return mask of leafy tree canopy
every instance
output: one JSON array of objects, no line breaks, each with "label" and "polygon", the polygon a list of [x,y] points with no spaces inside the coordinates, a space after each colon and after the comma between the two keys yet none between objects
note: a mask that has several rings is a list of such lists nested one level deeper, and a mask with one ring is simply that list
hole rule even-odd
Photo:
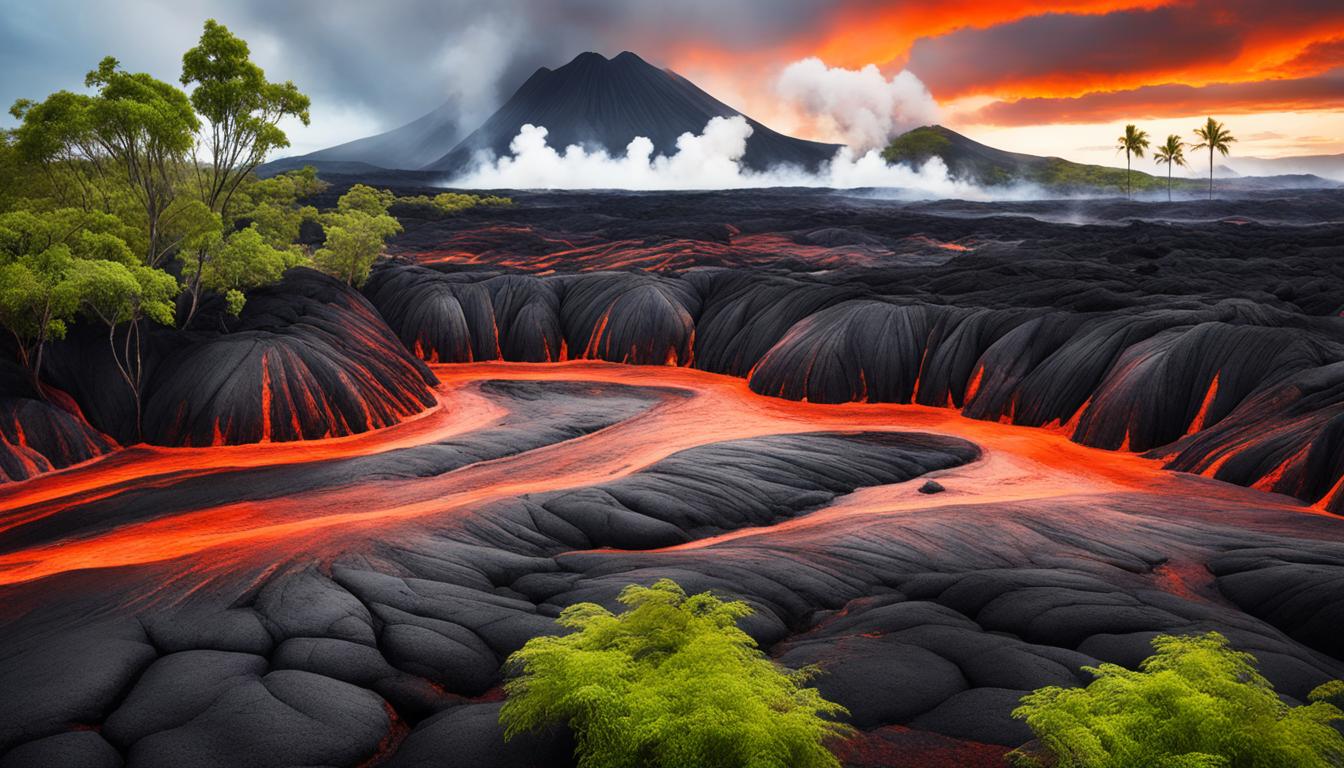
[{"label": "leafy tree canopy", "polygon": [[388,190],[381,190],[362,184],[355,184],[344,194],[338,200],[337,210],[341,213],[360,212],[371,216],[386,215],[390,206],[396,201],[395,194]]},{"label": "leafy tree canopy", "polygon": [[251,61],[248,43],[233,35],[223,24],[211,19],[206,21],[198,45],[184,53],[181,80],[182,85],[195,85],[189,102],[211,127],[201,142],[210,155],[210,164],[202,175],[202,200],[214,210],[225,212],[233,195],[250,172],[273,150],[289,146],[289,140],[278,124],[281,119],[292,115],[308,126],[310,101],[292,82],[274,83],[267,81],[263,70]]},{"label": "leafy tree canopy", "polygon": [[68,323],[72,321],[80,304],[79,284],[72,278],[75,260],[66,244],[55,244],[38,253],[25,254],[0,262],[0,325],[9,330],[17,342],[20,360],[30,371],[35,391],[42,392],[38,379],[43,347],[48,340],[65,338]]},{"label": "leafy tree canopy", "polygon": [[23,209],[0,213],[0,264],[7,259],[40,253],[58,245],[66,246],[74,257],[85,259],[97,259],[130,264],[136,262],[126,240],[134,237],[134,230],[118,217],[97,211],[88,211],[76,208],[61,208],[42,212],[35,212]]},{"label": "leafy tree canopy", "polygon": [[174,325],[175,305],[174,301],[179,289],[176,280],[166,272],[138,264],[128,265],[108,261],[83,260],[76,262],[75,277],[85,313],[111,327],[143,317],[168,326]]},{"label": "leafy tree canopy", "polygon": [[396,196],[388,190],[381,190],[357,183],[339,198],[336,211],[326,214],[322,219],[326,234],[324,245],[313,254],[314,264],[320,269],[354,286],[363,285],[373,264],[382,253],[386,240],[402,230],[400,222],[386,212]]},{"label": "leafy tree canopy", "polygon": [[417,209],[426,210],[435,214],[452,214],[478,206],[496,206],[512,204],[512,200],[507,197],[489,195],[485,196],[460,193],[444,192],[431,197],[426,195],[404,196],[395,198],[395,205]]},{"label": "leafy tree canopy", "polygon": [[394,218],[387,215],[369,215],[358,210],[333,213],[324,217],[326,237],[323,247],[317,250],[313,256],[314,263],[319,269],[340,279],[353,286],[360,286],[367,278],[373,264],[381,254],[386,240],[401,230],[401,224]]},{"label": "leafy tree canopy", "polygon": [[[85,83],[89,87],[99,87],[98,97],[88,101],[88,121],[96,139],[117,159],[130,163],[146,162],[158,154],[169,156],[187,152],[191,147],[195,131],[199,128],[199,122],[185,93],[168,83],[156,79],[145,73],[126,73],[115,57],[108,56],[101,61],[98,68],[88,73]],[[137,158],[128,154],[138,149],[147,157]]]},{"label": "leafy tree canopy", "polygon": [[218,239],[206,247],[213,253],[210,258],[202,262],[188,262],[184,264],[184,279],[195,280],[194,270],[201,269],[200,284],[203,288],[224,294],[230,312],[236,316],[244,306],[246,290],[278,281],[286,269],[296,265],[301,261],[302,255],[293,251],[275,248],[268,244],[255,225],[230,234],[226,239]]},{"label": "leafy tree canopy", "polygon": [[1111,663],[1088,669],[1097,678],[1085,688],[1046,687],[1026,696],[1013,716],[1026,721],[1052,759],[1044,761],[1021,750],[1012,754],[1016,766],[1053,766],[1057,768],[1327,768],[1344,764],[1344,737],[1330,725],[1344,716],[1328,699],[1344,692],[1344,684],[1337,682],[1316,689],[1307,705],[1291,706],[1279,698],[1270,683],[1256,670],[1254,656],[1233,650],[1223,636],[1213,632],[1200,636],[1159,636],[1152,641],[1156,651],[1135,672]]},{"label": "leafy tree canopy", "polygon": [[500,716],[508,737],[553,724],[568,724],[577,739],[577,755],[581,768],[621,768],[639,766],[726,768],[807,768],[840,765],[824,744],[851,731],[832,719],[847,710],[822,698],[816,689],[803,686],[814,670],[788,671],[768,660],[736,622],[752,612],[744,602],[725,602],[706,592],[688,597],[678,584],[664,578],[650,587],[628,586],[618,598],[629,609],[617,615],[591,602],[574,605],[563,611],[558,623],[575,631],[567,636],[534,638],[510,658],[509,665],[518,674],[505,685],[508,695]]}]

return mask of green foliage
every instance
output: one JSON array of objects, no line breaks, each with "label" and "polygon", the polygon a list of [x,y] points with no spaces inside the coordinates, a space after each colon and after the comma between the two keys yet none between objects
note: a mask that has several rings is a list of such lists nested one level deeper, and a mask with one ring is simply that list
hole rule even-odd
[{"label": "green foliage", "polygon": [[324,244],[312,257],[317,268],[354,286],[360,286],[367,278],[372,265],[382,253],[386,240],[402,230],[400,223],[386,212],[395,199],[395,194],[357,183],[338,199],[337,211],[323,215],[322,221],[327,236]]},{"label": "green foliage", "polygon": [[1154,150],[1154,160],[1156,164],[1171,166],[1175,165],[1186,166],[1186,160],[1184,154],[1185,144],[1178,135],[1173,134],[1168,136],[1164,144]]},{"label": "green foliage", "polygon": [[677,584],[664,578],[649,588],[631,584],[618,598],[629,609],[617,615],[589,602],[568,607],[558,621],[575,632],[566,636],[534,638],[510,658],[509,666],[519,674],[506,684],[507,698],[500,715],[508,737],[553,724],[568,724],[576,738],[580,768],[620,768],[640,766],[723,768],[808,768],[840,765],[823,743],[851,732],[849,728],[829,719],[847,712],[804,684],[813,670],[787,671],[768,660],[736,622],[752,612],[744,602],[724,602],[706,592],[689,597]]},{"label": "green foliage", "polygon": [[401,224],[394,218],[387,215],[372,216],[360,211],[329,214],[324,218],[326,237],[323,247],[313,254],[314,264],[321,270],[340,279],[353,286],[361,286],[367,278],[373,264],[381,254],[386,240],[401,230]]},{"label": "green foliage", "polygon": [[67,246],[74,257],[84,259],[97,259],[131,264],[136,260],[126,242],[127,237],[134,237],[134,230],[118,217],[96,211],[87,211],[76,208],[61,208],[42,212],[15,210],[0,214],[0,263],[7,256],[11,258],[39,253],[57,245]]},{"label": "green foliage", "polygon": [[1144,157],[1145,150],[1151,145],[1147,132],[1137,128],[1134,124],[1127,124],[1124,132],[1117,141],[1117,150],[1136,157]]},{"label": "green foliage", "polygon": [[1170,202],[1171,194],[1172,180],[1171,176],[1174,166],[1186,167],[1187,163],[1184,153],[1185,144],[1178,135],[1173,134],[1168,136],[1164,144],[1158,147],[1154,152],[1154,160],[1157,165],[1167,165],[1168,177],[1168,197]]},{"label": "green foliage", "polygon": [[183,54],[182,85],[196,84],[189,101],[197,113],[210,124],[211,130],[202,142],[210,157],[210,165],[203,170],[202,199],[212,210],[227,214],[232,195],[270,151],[289,146],[289,140],[278,124],[281,119],[292,115],[308,126],[310,101],[292,82],[272,83],[266,80],[263,70],[251,61],[247,43],[234,35],[223,25],[212,19],[205,22],[199,44]]},{"label": "green foliage", "polygon": [[1126,159],[1126,178],[1125,191],[1128,196],[1132,191],[1131,178],[1131,157],[1144,157],[1145,151],[1150,145],[1150,141],[1147,132],[1139,129],[1133,124],[1128,124],[1125,129],[1125,133],[1118,139],[1117,148],[1125,153]]},{"label": "green foliage", "polygon": [[[288,116],[308,124],[308,100],[292,83],[272,84],[249,58],[247,44],[213,21],[208,21],[198,46],[184,54],[182,83],[194,85],[192,96],[147,74],[124,72],[115,58],[105,57],[84,81],[91,94],[57,91],[41,101],[18,100],[10,110],[20,126],[0,135],[0,324],[18,341],[19,356],[35,379],[45,342],[60,337],[77,314],[105,325],[116,366],[135,396],[138,422],[141,369],[141,320],[172,326],[175,320],[178,280],[157,267],[177,257],[192,297],[189,323],[202,290],[221,291],[231,312],[241,311],[247,289],[273,281],[287,268],[307,257],[295,243],[303,220],[318,218],[317,211],[296,201],[324,188],[312,168],[260,182],[251,172],[270,150],[289,145],[277,123]],[[343,237],[362,242],[397,225],[384,209],[366,220],[344,221]],[[195,161],[198,147],[210,152],[209,164]]]},{"label": "green foliage", "polygon": [[107,57],[86,78],[86,86],[99,88],[98,95],[89,101],[87,112],[92,141],[118,169],[118,176],[132,192],[144,209],[147,229],[146,264],[156,267],[173,244],[165,244],[164,219],[176,197],[179,172],[193,143],[199,122],[186,95],[179,89],[143,73],[128,73],[121,70],[115,57]]},{"label": "green foliage", "polygon": [[269,245],[255,225],[231,234],[225,239],[218,239],[204,247],[209,257],[184,263],[183,278],[202,289],[224,293],[230,313],[237,315],[245,302],[244,291],[278,281],[286,269],[297,264],[303,256],[293,251],[278,249]]},{"label": "green foliage", "polygon": [[9,330],[18,343],[20,360],[29,370],[35,385],[40,368],[42,351],[48,340],[65,338],[68,323],[73,320],[80,303],[79,287],[72,277],[75,260],[68,247],[62,244],[54,244],[38,253],[21,255],[0,263],[0,324]]},{"label": "green foliage", "polygon": [[1195,135],[1200,138],[1200,142],[1192,146],[1193,150],[1207,149],[1209,157],[1209,180],[1208,189],[1210,199],[1213,192],[1214,160],[1215,151],[1226,157],[1230,154],[1231,144],[1238,141],[1223,124],[1212,117],[1208,117],[1205,124],[1194,130]]},{"label": "green foliage", "polygon": [[1122,191],[1128,182],[1134,190],[1144,191],[1158,188],[1163,181],[1147,173],[1135,172],[1129,174],[1123,169],[1094,165],[1080,164],[1057,158],[1048,158],[1044,164],[1026,177],[1031,182],[1066,191],[1076,191],[1102,189]]},{"label": "green foliage", "polygon": [[298,239],[303,221],[319,221],[318,210],[311,206],[299,206],[299,201],[325,190],[329,185],[318,179],[315,169],[309,166],[302,169],[284,173],[262,180],[256,180],[242,186],[234,196],[232,210],[237,212],[234,222],[246,222],[255,226],[269,244],[278,248],[287,247]]},{"label": "green foliage", "polygon": [[1254,656],[1233,650],[1223,636],[1213,632],[1200,636],[1159,636],[1152,641],[1156,651],[1136,672],[1111,664],[1086,669],[1097,678],[1085,688],[1046,687],[1026,696],[1013,716],[1025,720],[1053,759],[1045,763],[1020,750],[1012,754],[1015,765],[1074,768],[1328,768],[1344,762],[1344,738],[1330,724],[1344,718],[1344,713],[1326,699],[1344,692],[1344,685],[1337,682],[1316,689],[1307,705],[1292,707],[1280,700],[1269,682],[1256,671]]},{"label": "green foliage", "polygon": [[952,147],[951,141],[932,126],[926,126],[912,130],[893,139],[883,151],[881,156],[889,163],[900,163],[918,167],[935,156],[943,157]]},{"label": "green foliage", "polygon": [[138,264],[130,265],[107,261],[82,260],[76,262],[75,277],[84,312],[112,328],[122,323],[133,323],[144,317],[167,327],[174,324],[174,300],[179,290],[176,279],[164,271]]},{"label": "green foliage", "polygon": [[362,184],[356,184],[338,199],[337,210],[342,213],[358,212],[373,216],[386,215],[389,208],[396,199],[395,194],[388,190],[381,190]]},{"label": "green foliage", "polygon": [[511,205],[513,201],[509,197],[473,195],[469,194],[444,192],[431,197],[423,195],[396,197],[394,201],[395,205],[416,209],[435,215],[448,215],[479,206],[494,206]]}]

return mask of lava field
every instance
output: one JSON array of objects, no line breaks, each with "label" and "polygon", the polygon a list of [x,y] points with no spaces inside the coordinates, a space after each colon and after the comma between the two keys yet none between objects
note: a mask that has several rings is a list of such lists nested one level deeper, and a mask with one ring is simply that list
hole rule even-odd
[{"label": "lava field", "polygon": [[563,766],[572,764],[569,734],[550,731],[504,743],[499,723],[502,661],[575,601],[613,602],[621,587],[665,577],[751,603],[745,627],[771,656],[789,667],[818,664],[821,693],[847,707],[860,734],[836,749],[847,766],[994,766],[1032,734],[1009,714],[1024,692],[1087,682],[1081,666],[1142,660],[1154,635],[1218,630],[1259,658],[1263,673],[1291,700],[1344,672],[1344,238],[1344,192],[1282,192],[1168,205],[1114,201],[904,203],[856,193],[767,189],[748,193],[513,193],[515,204],[427,219],[396,211],[406,228],[360,292],[304,268],[253,294],[236,321],[211,304],[191,329],[148,336],[142,442],[102,337],[75,333],[49,351],[41,399],[17,368],[0,368],[0,766]]}]

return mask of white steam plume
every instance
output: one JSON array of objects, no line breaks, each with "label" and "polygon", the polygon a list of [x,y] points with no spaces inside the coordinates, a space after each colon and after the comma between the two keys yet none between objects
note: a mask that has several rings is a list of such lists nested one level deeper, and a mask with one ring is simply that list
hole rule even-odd
[{"label": "white steam plume", "polygon": [[546,143],[547,129],[525,124],[509,146],[513,155],[496,159],[483,155],[466,174],[450,181],[450,186],[477,189],[595,189],[674,190],[798,186],[843,188],[882,187],[898,190],[897,196],[913,199],[950,198],[987,199],[991,196],[976,185],[952,179],[941,159],[935,157],[916,169],[907,165],[888,165],[875,148],[858,156],[846,146],[813,174],[796,167],[774,168],[766,172],[753,171],[741,163],[752,128],[742,116],[712,118],[700,135],[685,133],[677,141],[677,151],[670,156],[654,155],[652,142],[644,137],[633,138],[622,157],[569,145],[562,153]]},{"label": "white steam plume", "polygon": [[912,73],[903,70],[888,80],[872,63],[858,70],[828,67],[820,59],[809,57],[788,65],[776,83],[779,96],[792,102],[809,117],[822,122],[858,152],[883,148],[893,136],[913,128],[937,122],[939,111],[937,103],[923,83]]}]

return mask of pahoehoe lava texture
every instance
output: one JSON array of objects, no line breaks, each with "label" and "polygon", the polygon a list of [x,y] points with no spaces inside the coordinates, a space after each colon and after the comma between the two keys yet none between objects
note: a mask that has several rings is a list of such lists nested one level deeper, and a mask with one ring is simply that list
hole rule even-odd
[{"label": "pahoehoe lava texture", "polygon": [[21,367],[0,359],[0,482],[22,480],[44,472],[73,465],[106,453],[116,448],[115,441],[91,427],[84,419],[72,399],[63,392],[48,388],[44,397],[38,396]]},{"label": "pahoehoe lava texture", "polygon": [[236,330],[180,351],[160,366],[145,407],[145,434],[148,442],[167,445],[208,445],[339,437],[388,426],[435,404],[429,388],[436,380],[423,363],[408,355],[364,298],[333,279],[307,269],[295,269],[278,286],[251,293]]},{"label": "pahoehoe lava texture", "polygon": [[[231,440],[303,435],[306,416],[329,409],[353,426],[344,393],[384,397],[346,367],[363,366],[408,395],[391,419],[420,411],[432,378],[416,358],[436,362],[607,360],[651,366],[486,364],[436,367],[435,411],[373,434],[311,444],[196,448],[136,447],[60,474],[0,487],[0,766],[441,766],[445,760],[487,768],[573,765],[571,736],[562,728],[505,742],[499,724],[503,660],[578,600],[613,605],[622,587],[665,577],[753,605],[742,627],[784,665],[820,664],[816,686],[849,710],[861,734],[835,748],[845,766],[995,766],[1030,735],[1010,713],[1026,690],[1087,682],[1080,667],[1105,662],[1136,666],[1157,633],[1223,632],[1291,702],[1344,672],[1341,520],[1215,478],[1281,492],[1339,511],[1344,409],[1344,193],[1321,193],[1154,207],[1117,202],[908,205],[819,192],[761,191],[752,193],[516,195],[517,203],[430,220],[407,218],[396,261],[379,266],[360,295],[309,272],[251,296],[249,311],[229,329],[149,334],[149,395],[157,429],[185,444],[234,424]],[[80,369],[105,368],[106,339],[72,334],[47,365],[46,377],[79,404],[0,392],[89,421],[117,439],[118,390],[78,381]],[[203,407],[170,419],[186,394]],[[316,412],[293,401],[323,389]]]},{"label": "pahoehoe lava texture", "polygon": [[[687,449],[613,483],[499,501],[462,518],[447,518],[418,537],[322,569],[300,565],[263,580],[260,586],[223,608],[209,590],[143,618],[94,626],[50,644],[12,633],[2,647],[9,662],[0,667],[0,749],[11,760],[50,760],[73,748],[125,757],[126,766],[183,766],[352,764],[379,754],[390,733],[420,723],[419,747],[398,752],[397,760],[414,760],[420,748],[442,749],[443,738],[497,743],[497,719],[478,718],[468,730],[441,731],[444,709],[465,716],[464,707],[499,683],[502,660],[531,637],[556,631],[551,620],[559,611],[535,594],[580,586],[551,558],[582,546],[656,547],[706,534],[795,517],[860,487],[899,482],[976,459],[980,451],[965,440],[912,433],[810,433],[738,440]],[[89,744],[70,745],[69,723],[104,722]]]},{"label": "pahoehoe lava texture", "polygon": [[424,363],[405,348],[363,296],[342,283],[308,268],[295,268],[276,285],[253,291],[239,319],[194,324],[195,330],[175,331],[146,324],[142,330],[145,365],[142,432],[135,433],[134,405],[108,351],[106,335],[79,333],[51,348],[44,371],[46,378],[69,393],[93,424],[125,444],[140,442],[171,446],[199,446],[291,441],[344,436],[389,426],[436,404],[431,388],[437,381]]},{"label": "pahoehoe lava texture", "polygon": [[[908,402],[959,409],[974,418],[1061,429],[1083,445],[1166,456],[1173,467],[1289,494],[1338,513],[1344,506],[1344,279],[1344,225],[1313,220],[1260,223],[1247,217],[1263,209],[1287,215],[1277,200],[1246,199],[1202,208],[1205,220],[1126,221],[1122,226],[944,214],[937,206],[908,206],[808,193],[747,195],[708,194],[659,197],[587,194],[582,210],[566,198],[525,198],[516,209],[479,214],[483,220],[411,226],[401,246],[410,257],[429,234],[456,245],[424,254],[423,264],[392,262],[378,267],[366,292],[401,338],[425,359],[440,361],[593,359],[642,364],[677,364],[744,377],[758,394],[815,402]],[[1341,193],[1302,193],[1302,209],[1328,219],[1344,209]],[[1145,209],[1100,202],[1054,212],[1059,218],[1145,213]],[[645,258],[644,252],[695,251],[699,243],[725,267]],[[865,249],[845,267],[818,247]],[[545,264],[545,275],[524,274],[536,258]],[[509,251],[511,240],[529,255]]]}]

